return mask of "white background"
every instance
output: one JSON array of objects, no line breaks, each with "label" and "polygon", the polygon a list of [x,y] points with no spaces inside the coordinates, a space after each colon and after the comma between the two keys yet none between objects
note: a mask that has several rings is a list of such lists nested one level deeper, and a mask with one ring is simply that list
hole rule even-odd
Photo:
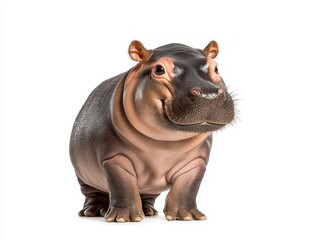
[{"label": "white background", "polygon": [[[318,8],[315,1],[160,1],[80,1],[9,0],[1,2],[1,65],[0,106],[1,112],[0,187],[0,239],[107,239],[115,238],[147,239],[151,238],[190,239],[200,238],[225,239],[319,239],[319,207],[318,92],[319,75],[318,70],[319,41],[318,28]],[[155,204],[161,215],[136,223],[117,224],[104,222],[103,218],[79,218],[76,213],[81,209],[84,199],[80,192],[68,155],[68,143],[73,121],[89,93],[102,81],[127,70],[135,64],[127,54],[128,44],[135,39],[142,41],[147,48],[154,48],[172,42],[183,43],[198,48],[203,48],[214,38],[220,45],[220,54],[217,59],[222,76],[230,89],[238,94],[239,120],[236,125],[215,134],[210,162],[198,196],[198,206],[208,217],[208,221],[194,222],[166,222],[162,212],[164,204],[165,192]]]}]

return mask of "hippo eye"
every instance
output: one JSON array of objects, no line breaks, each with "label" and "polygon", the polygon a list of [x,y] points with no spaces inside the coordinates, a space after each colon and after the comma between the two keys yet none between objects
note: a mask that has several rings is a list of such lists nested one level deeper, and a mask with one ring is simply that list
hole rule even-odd
[{"label": "hippo eye", "polygon": [[216,66],[214,70],[217,75],[218,73],[218,67]]},{"label": "hippo eye", "polygon": [[155,71],[154,71],[156,75],[161,75],[165,73],[165,72],[164,68],[160,65],[156,65],[155,67]]}]

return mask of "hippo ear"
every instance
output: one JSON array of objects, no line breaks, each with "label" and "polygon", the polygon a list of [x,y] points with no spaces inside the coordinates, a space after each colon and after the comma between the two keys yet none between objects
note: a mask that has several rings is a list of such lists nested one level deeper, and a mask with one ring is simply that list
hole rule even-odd
[{"label": "hippo ear", "polygon": [[139,41],[136,40],[132,41],[129,47],[129,54],[131,58],[135,61],[142,62],[140,63],[147,61],[151,55],[151,51],[144,48],[143,44]]},{"label": "hippo ear", "polygon": [[217,42],[213,40],[214,41],[212,41],[205,47],[204,52],[206,56],[211,58],[213,59],[218,55],[219,49],[218,51],[218,46]]}]

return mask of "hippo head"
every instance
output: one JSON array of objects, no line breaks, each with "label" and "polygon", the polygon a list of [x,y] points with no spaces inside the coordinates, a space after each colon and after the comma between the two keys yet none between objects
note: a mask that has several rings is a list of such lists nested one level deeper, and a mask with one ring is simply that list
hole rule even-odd
[{"label": "hippo head", "polygon": [[174,138],[167,135],[180,134],[191,135],[211,132],[222,128],[234,120],[234,103],[218,70],[217,64],[214,60],[218,53],[218,46],[215,41],[211,41],[204,50],[196,49],[180,44],[169,44],[152,50],[148,50],[138,41],[133,41],[129,47],[129,54],[132,59],[139,62],[130,72],[126,80],[124,88],[124,107],[126,115],[128,119],[136,129],[146,135],[159,139]]}]

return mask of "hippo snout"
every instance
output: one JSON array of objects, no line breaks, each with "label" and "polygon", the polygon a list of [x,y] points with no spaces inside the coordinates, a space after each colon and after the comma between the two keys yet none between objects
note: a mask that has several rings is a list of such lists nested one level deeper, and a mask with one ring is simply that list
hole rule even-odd
[{"label": "hippo snout", "polygon": [[234,104],[231,95],[220,88],[201,89],[197,88],[192,88],[189,93],[181,93],[175,96],[172,101],[165,103],[165,112],[167,120],[171,122],[179,131],[184,127],[189,130],[189,128],[196,132],[200,132],[213,131],[221,128],[234,120]]}]

